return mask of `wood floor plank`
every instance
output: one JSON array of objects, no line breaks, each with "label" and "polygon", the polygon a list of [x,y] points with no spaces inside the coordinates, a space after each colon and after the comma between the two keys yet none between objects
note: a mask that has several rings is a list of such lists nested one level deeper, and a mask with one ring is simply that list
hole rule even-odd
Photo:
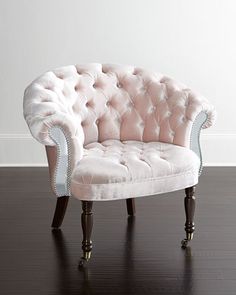
[{"label": "wood floor plank", "polygon": [[77,266],[81,253],[81,245],[82,235],[80,223],[81,203],[71,197],[61,231],[52,232],[50,225],[57,199],[51,194],[47,168],[0,168],[0,295],[32,295],[108,294],[151,294],[225,295],[236,294],[236,167],[214,168],[205,168],[196,191],[196,232],[190,248],[184,251],[180,246],[180,242],[184,235],[184,224],[185,220],[183,203],[184,191],[175,192],[168,194],[136,199],[136,216],[128,219],[125,201],[117,201],[94,204],[93,254],[91,263],[87,269],[79,271]]}]

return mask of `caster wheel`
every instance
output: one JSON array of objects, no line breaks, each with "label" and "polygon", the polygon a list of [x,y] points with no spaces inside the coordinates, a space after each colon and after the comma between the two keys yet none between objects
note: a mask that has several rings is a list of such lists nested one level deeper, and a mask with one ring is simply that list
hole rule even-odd
[{"label": "caster wheel", "polygon": [[82,257],[79,262],[78,267],[78,268],[82,268],[87,266],[88,264],[88,260],[87,260]]},{"label": "caster wheel", "polygon": [[91,251],[87,252],[88,251],[84,251],[83,255],[80,260],[78,266],[78,268],[82,268],[87,266],[90,260],[91,256]]},{"label": "caster wheel", "polygon": [[79,262],[78,268],[82,268],[88,266],[89,262],[89,260],[88,260],[83,257],[82,256]]},{"label": "caster wheel", "polygon": [[189,240],[185,239],[181,241],[181,246],[182,248],[186,248],[188,245],[188,241]]}]

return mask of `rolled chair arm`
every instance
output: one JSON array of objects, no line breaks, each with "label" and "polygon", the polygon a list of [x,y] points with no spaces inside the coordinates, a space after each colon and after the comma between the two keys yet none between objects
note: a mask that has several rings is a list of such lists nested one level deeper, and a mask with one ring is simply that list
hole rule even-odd
[{"label": "rolled chair arm", "polygon": [[[49,102],[39,98],[44,95],[44,89],[31,84],[26,90],[24,96],[24,117],[34,138],[42,144],[46,146],[52,188],[55,194],[58,196],[70,195],[70,177],[74,167],[83,156],[83,151],[84,133],[81,124],[76,124],[75,118],[69,112],[66,106],[61,104],[59,96]],[[53,92],[49,95],[56,96]]]},{"label": "rolled chair arm", "polygon": [[200,163],[199,175],[202,170],[202,159],[200,143],[200,136],[201,130],[209,127],[213,124],[216,118],[216,112],[214,108],[207,99],[203,96],[195,92],[188,88],[183,84],[173,79],[168,77],[164,77],[162,81],[165,85],[166,91],[168,108],[171,114],[167,123],[163,124],[166,129],[168,135],[170,130],[174,131],[173,139],[167,138],[166,142],[168,142],[185,147],[189,148],[195,152],[200,159]]}]

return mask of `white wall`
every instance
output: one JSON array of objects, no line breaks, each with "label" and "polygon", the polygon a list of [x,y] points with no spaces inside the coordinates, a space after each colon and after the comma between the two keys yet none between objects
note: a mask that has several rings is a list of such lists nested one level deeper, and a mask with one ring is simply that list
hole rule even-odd
[{"label": "white wall", "polygon": [[203,133],[204,156],[205,162],[209,165],[236,165],[236,99],[235,95],[236,49],[236,39],[235,35],[236,21],[236,1],[232,0],[177,0],[83,0],[8,0],[0,2],[0,155],[0,165],[38,165],[45,164],[44,148],[32,139],[22,116],[22,97],[24,89],[30,81],[40,74],[48,70],[62,65],[91,62],[106,62],[128,64],[146,67],[164,73],[184,82],[209,98],[218,110],[218,119],[216,125]]}]

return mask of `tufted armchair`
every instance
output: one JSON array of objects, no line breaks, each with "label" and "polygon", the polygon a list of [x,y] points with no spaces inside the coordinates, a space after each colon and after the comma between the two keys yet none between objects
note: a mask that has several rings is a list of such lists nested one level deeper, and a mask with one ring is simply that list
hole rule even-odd
[{"label": "tufted armchair", "polygon": [[194,191],[202,168],[202,160],[199,139],[201,128],[206,128],[212,125],[215,115],[214,109],[205,98],[195,93],[184,85],[166,76],[130,66],[103,64],[86,64],[62,67],[46,73],[35,80],[25,89],[24,102],[24,114],[26,121],[33,136],[46,147],[52,189],[57,197],[57,204],[52,224],[52,228],[59,228],[63,220],[69,197],[72,196],[82,201],[82,218],[83,240],[82,244],[83,254],[80,265],[89,260],[92,248],[91,236],[93,220],[92,215],[92,207],[93,201],[104,201],[122,199],[126,199],[128,214],[135,215],[134,197],[153,195],[184,189],[186,193],[185,202],[186,221],[185,225],[186,237],[182,242],[183,248],[193,238],[194,224],[193,218],[195,203]]}]

